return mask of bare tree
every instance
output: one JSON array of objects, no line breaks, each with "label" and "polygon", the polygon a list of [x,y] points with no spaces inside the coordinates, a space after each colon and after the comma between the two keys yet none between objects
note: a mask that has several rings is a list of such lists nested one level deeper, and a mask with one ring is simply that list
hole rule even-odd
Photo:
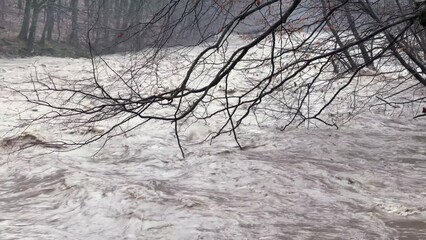
[{"label": "bare tree", "polygon": [[49,0],[47,4],[47,14],[46,21],[42,35],[41,40],[40,40],[43,44],[45,40],[50,41],[52,41],[52,38],[55,21],[55,15],[54,17],[55,8],[54,3],[55,5],[56,0]]},{"label": "bare tree", "polygon": [[31,24],[27,41],[27,48],[28,52],[32,52],[34,49],[34,45],[36,37],[36,32],[40,13],[45,6],[48,1],[49,0],[33,0],[32,4],[33,10]]},{"label": "bare tree", "polygon": [[75,46],[77,46],[79,45],[78,32],[79,27],[78,26],[78,0],[71,0],[71,6],[70,4],[72,15],[72,28],[70,36],[70,43]]},{"label": "bare tree", "polygon": [[[92,60],[92,77],[78,80],[75,84],[49,76],[32,81],[34,94],[24,93],[29,102],[52,109],[35,120],[62,120],[72,127],[79,127],[116,120],[105,132],[92,135],[82,142],[64,143],[71,145],[81,145],[122,134],[151,121],[166,121],[174,124],[176,138],[184,155],[180,134],[183,125],[196,121],[211,121],[217,118],[223,119],[222,124],[210,138],[225,133],[231,134],[240,148],[237,131],[250,115],[260,124],[263,117],[276,119],[278,127],[283,130],[290,126],[339,126],[367,107],[396,110],[400,106],[417,106],[425,102],[424,95],[406,99],[404,94],[413,91],[424,91],[426,68],[423,52],[414,50],[421,48],[421,36],[425,30],[419,23],[420,6],[415,6],[409,1],[396,0],[388,13],[378,6],[382,1],[323,0],[319,1],[220,1],[214,0],[181,1],[154,4],[146,3],[143,13],[139,12],[138,1],[124,1],[113,6],[120,6],[125,12],[121,25],[88,20],[87,40]],[[119,25],[123,26],[110,46],[119,47],[133,41],[139,44],[137,50],[143,49],[141,59],[124,69],[113,69],[93,45],[98,37],[96,26],[110,27]],[[112,75],[104,76],[97,71],[102,67],[107,69]],[[92,10],[93,14],[106,14]],[[151,40],[143,38],[150,35]],[[413,111],[420,117],[418,110]],[[193,55],[186,54],[191,50]]]},{"label": "bare tree", "polygon": [[25,7],[23,21],[20,32],[18,36],[19,39],[26,40],[28,37],[28,33],[30,24],[31,14],[31,6],[32,0],[26,0],[25,3]]}]

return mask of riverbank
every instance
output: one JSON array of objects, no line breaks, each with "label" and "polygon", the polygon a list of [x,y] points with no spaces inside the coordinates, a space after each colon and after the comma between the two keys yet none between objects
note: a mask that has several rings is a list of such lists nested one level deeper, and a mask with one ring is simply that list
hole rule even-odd
[{"label": "riverbank", "polygon": [[80,49],[76,49],[72,47],[67,43],[57,42],[47,42],[43,43],[37,42],[34,47],[34,51],[28,52],[25,41],[14,38],[1,38],[0,34],[0,58],[21,58],[37,56],[62,57],[60,58],[68,57],[75,58],[84,57],[88,57],[87,51],[84,51]]}]

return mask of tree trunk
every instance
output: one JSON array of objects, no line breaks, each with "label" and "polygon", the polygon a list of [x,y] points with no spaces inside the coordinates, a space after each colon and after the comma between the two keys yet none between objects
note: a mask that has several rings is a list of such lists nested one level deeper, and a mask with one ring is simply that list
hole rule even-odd
[{"label": "tree trunk", "polygon": [[45,42],[47,30],[47,22],[44,26],[42,34],[40,41],[41,44],[44,44]]},{"label": "tree trunk", "polygon": [[53,6],[56,0],[49,0],[49,2],[47,8],[47,13],[46,22],[44,27],[43,34],[41,39],[41,43],[43,43],[46,41],[44,40],[51,41],[52,41],[52,36],[55,20],[54,13],[55,9],[54,6]]},{"label": "tree trunk", "polygon": [[133,19],[134,15],[135,2],[134,0],[130,0],[130,5],[127,0],[125,0],[123,6],[124,4],[125,9],[127,9],[127,13],[123,15],[123,22],[122,27],[123,29],[127,29],[129,26],[129,22],[131,25],[131,19]]},{"label": "tree trunk", "polygon": [[346,4],[344,7],[346,17],[348,21],[349,26],[355,38],[355,40],[359,42],[358,44],[357,44],[361,52],[364,62],[365,63],[366,63],[369,68],[373,69],[375,68],[374,65],[363,42],[359,41],[362,39],[355,24],[355,21],[352,16],[349,8]]},{"label": "tree trunk", "polygon": [[54,15],[54,11],[55,11],[53,7],[52,8],[52,9],[50,13],[50,17],[48,13],[47,35],[46,38],[48,41],[52,41],[52,38],[54,26],[55,20]]},{"label": "tree trunk", "polygon": [[29,28],[31,15],[31,4],[32,0],[26,0],[24,14],[23,22],[22,23],[20,33],[19,32],[18,38],[23,40],[27,40]]},{"label": "tree trunk", "polygon": [[[326,24],[329,28],[337,43],[340,48],[342,48],[345,46],[341,40],[340,36],[339,35],[332,25],[328,19],[326,20]],[[342,51],[344,55],[350,66],[350,70],[354,70],[356,69],[358,64],[355,61],[351,56],[349,53],[350,52],[346,49],[345,49]],[[325,18],[327,15],[327,8],[325,0],[321,0],[322,5],[323,9],[323,14]]]},{"label": "tree trunk", "polygon": [[71,11],[72,28],[69,40],[71,44],[75,47],[78,47],[79,45],[78,32],[78,0],[71,0],[71,5],[70,3]]},{"label": "tree trunk", "polygon": [[[60,42],[61,36],[61,29],[60,25],[61,27],[62,16],[61,11],[57,11],[56,22],[57,22],[56,27],[57,25],[57,35],[58,33],[57,41]],[[58,0],[58,4],[59,8],[62,7],[62,0]]]},{"label": "tree trunk", "polygon": [[37,0],[34,0],[34,5],[32,18],[31,22],[31,26],[29,30],[29,33],[27,43],[27,49],[29,53],[33,52],[36,35],[37,26],[40,10],[41,12],[41,7],[37,2]]},{"label": "tree trunk", "polygon": [[115,20],[115,28],[118,29],[120,28],[121,20],[122,8],[121,10],[122,0],[116,0],[115,3],[114,8],[115,18],[114,16]]},{"label": "tree trunk", "polygon": [[109,19],[110,19],[113,13],[112,10],[112,1],[110,0],[103,0],[103,8],[102,21],[104,30],[103,39],[105,43],[108,43],[110,38],[110,33],[111,29],[110,27],[110,23]]}]

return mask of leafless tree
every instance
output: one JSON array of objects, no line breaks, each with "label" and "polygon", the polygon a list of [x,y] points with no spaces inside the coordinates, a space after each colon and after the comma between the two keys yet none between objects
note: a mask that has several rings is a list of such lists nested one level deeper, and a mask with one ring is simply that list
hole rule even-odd
[{"label": "leafless tree", "polygon": [[[115,118],[115,123],[104,132],[94,134],[82,142],[63,143],[71,145],[81,145],[123,134],[151,121],[165,121],[174,124],[176,137],[183,154],[180,133],[183,125],[198,121],[212,121],[223,118],[222,124],[210,138],[226,133],[231,134],[240,148],[237,131],[251,115],[260,125],[264,119],[275,119],[276,126],[283,130],[290,126],[328,126],[337,127],[367,108],[374,110],[394,113],[410,107],[415,117],[423,116],[420,105],[425,103],[426,69],[425,60],[425,27],[419,21],[424,3],[418,4],[408,0],[398,0],[386,1],[386,8],[383,0],[323,0],[319,1],[283,0],[230,1],[224,0],[177,0],[157,3],[136,1],[122,1],[116,4],[116,13],[111,12],[98,2],[96,6],[85,1],[89,15],[85,42],[91,54],[92,69],[90,77],[82,79],[61,79],[48,75],[31,80],[33,88],[26,92],[21,90],[29,102],[51,109],[35,120],[56,120],[65,122],[72,128],[103,123]],[[114,69],[101,53],[110,48],[118,49],[131,44],[141,57],[136,61],[131,61],[122,69]],[[123,17],[115,23],[102,21],[102,16],[106,14]],[[102,30],[116,36],[110,39],[105,35],[102,49],[98,48]],[[108,75],[100,73],[100,68],[107,69]]]}]

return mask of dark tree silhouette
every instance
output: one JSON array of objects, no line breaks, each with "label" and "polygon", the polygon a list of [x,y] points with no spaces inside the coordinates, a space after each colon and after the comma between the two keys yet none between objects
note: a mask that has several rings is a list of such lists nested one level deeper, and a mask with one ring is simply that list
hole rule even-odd
[{"label": "dark tree silhouette", "polygon": [[30,22],[31,16],[31,0],[26,0],[25,3],[25,11],[23,19],[23,21],[20,32],[19,33],[18,38],[25,40],[28,38],[28,34]]}]

